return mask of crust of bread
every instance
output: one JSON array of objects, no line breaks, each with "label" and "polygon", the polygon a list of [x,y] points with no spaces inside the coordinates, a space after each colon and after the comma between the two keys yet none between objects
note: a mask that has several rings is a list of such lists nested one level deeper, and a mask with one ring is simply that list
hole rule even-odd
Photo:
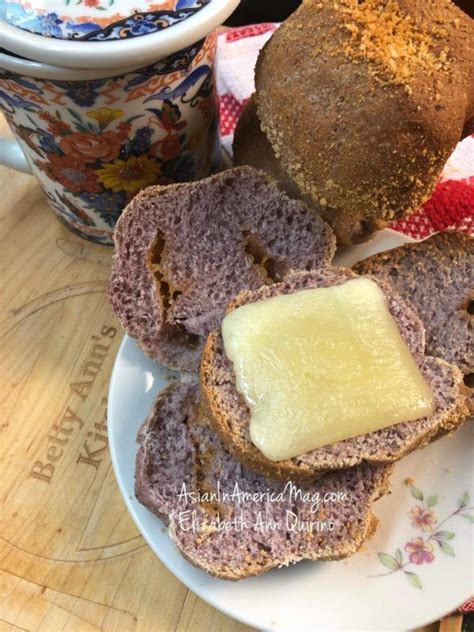
[{"label": "crust of bread", "polygon": [[436,359],[439,363],[450,367],[459,386],[459,395],[454,409],[440,421],[439,426],[416,437],[393,457],[376,457],[369,455],[364,456],[357,460],[343,461],[335,461],[330,468],[324,468],[315,463],[312,467],[295,464],[293,460],[289,459],[284,461],[273,462],[268,459],[252,444],[243,440],[240,436],[234,434],[230,429],[231,421],[228,411],[223,408],[217,391],[209,386],[208,376],[214,372],[216,348],[219,332],[213,332],[209,336],[203,351],[201,370],[201,390],[203,399],[209,411],[211,422],[228,450],[245,465],[257,472],[270,477],[282,480],[290,478],[299,482],[315,480],[329,471],[351,467],[363,462],[375,465],[392,463],[401,459],[410,453],[427,445],[437,439],[458,429],[467,420],[469,413],[465,400],[466,390],[462,383],[462,375],[459,369],[440,359]]},{"label": "crust of bread", "polygon": [[[283,562],[276,563],[269,557],[264,564],[257,564],[249,555],[247,567],[239,572],[228,569],[218,571],[210,565],[206,565],[200,559],[190,556],[182,549],[178,547],[182,556],[194,566],[216,578],[234,581],[257,576],[276,568],[286,567],[304,560],[315,561],[337,561],[348,558],[358,552],[366,542],[372,538],[378,527],[379,521],[371,509],[367,514],[366,520],[359,530],[355,541],[341,545],[338,549],[327,548],[310,557],[294,557],[290,556]],[[388,492],[390,487],[390,477],[393,471],[393,467],[387,467],[383,476],[381,476],[379,485],[369,500],[370,506]],[[171,539],[176,542],[172,529],[168,528]],[[155,514],[168,525],[168,522],[159,514]]]},{"label": "crust of bread", "polygon": [[[432,359],[441,366],[449,367],[458,390],[456,401],[447,413],[439,419],[439,423],[432,428],[413,436],[410,441],[406,441],[397,454],[377,456],[368,452],[361,454],[359,458],[350,457],[346,459],[336,460],[324,466],[317,461],[298,463],[293,459],[276,462],[271,461],[246,438],[232,430],[232,409],[227,406],[216,380],[219,376],[219,348],[223,348],[221,332],[211,332],[204,347],[201,364],[200,378],[202,398],[209,412],[211,422],[228,450],[243,463],[255,471],[276,479],[286,479],[291,478],[297,481],[308,481],[315,480],[329,471],[351,467],[363,462],[376,465],[392,463],[399,460],[416,449],[422,448],[434,440],[459,428],[468,418],[469,412],[466,402],[466,390],[463,383],[463,375],[459,369],[439,358]],[[255,299],[255,293],[243,292],[229,305],[227,313],[248,302]],[[239,399],[239,414],[249,417],[250,413],[242,397],[238,394],[232,377],[231,387]]]},{"label": "crust of bread", "polygon": [[329,209],[320,205],[318,201],[309,195],[302,192],[296,183],[285,170],[280,159],[277,158],[271,145],[261,127],[256,108],[256,97],[254,93],[245,106],[240,116],[234,133],[233,152],[235,166],[248,165],[269,173],[279,184],[282,189],[291,197],[302,200],[307,206],[314,209],[331,227],[335,233],[338,244],[342,246],[348,246],[369,240],[376,231],[384,228],[388,224],[381,219],[371,219],[366,217],[365,209],[362,205],[357,211],[351,214],[335,209]]},{"label": "crust of bread", "polygon": [[[168,528],[169,534],[177,546],[184,558],[196,567],[216,577],[234,581],[262,574],[274,568],[285,566],[296,563],[304,559],[326,561],[343,559],[357,552],[366,540],[372,537],[378,525],[378,521],[372,511],[372,504],[382,496],[388,492],[390,484],[390,476],[393,470],[391,466],[380,468],[376,475],[377,479],[372,492],[367,499],[367,508],[363,523],[357,525],[357,531],[353,533],[351,541],[344,541],[335,546],[329,546],[311,551],[303,556],[288,555],[284,560],[276,560],[262,551],[259,560],[249,555],[245,566],[239,569],[222,566],[218,568],[205,562],[200,557],[190,554],[182,548],[167,514],[151,501],[152,496],[146,493],[150,482],[148,478],[150,465],[147,458],[147,434],[153,431],[160,422],[160,404],[173,390],[184,388],[182,384],[175,383],[168,386],[157,398],[147,418],[140,429],[137,439],[141,446],[137,457],[136,476],[136,493],[138,500],[162,520]],[[199,413],[200,423],[205,423],[206,415],[206,409],[201,406]],[[190,397],[194,397],[192,390],[188,387],[188,393],[185,405]],[[185,423],[189,424],[189,417]]]},{"label": "crust of bread", "polygon": [[[369,0],[363,3],[355,0],[341,0],[337,3],[304,1],[260,51],[256,67],[257,109],[262,128],[284,168],[302,191],[328,208],[357,217],[362,207],[366,219],[390,220],[410,214],[430,196],[446,161],[462,135],[464,122],[472,116],[474,105],[473,21],[449,0]],[[430,50],[424,64],[417,50],[417,41],[421,50]],[[392,32],[394,13],[399,21],[399,28]],[[441,23],[445,28],[441,37],[437,29]],[[447,51],[446,64],[433,61],[445,57]]]},{"label": "crust of bread", "polygon": [[[136,340],[147,355],[173,369],[197,372],[202,348],[208,333],[219,326],[226,303],[244,287],[256,288],[282,275],[287,268],[308,269],[328,265],[334,254],[336,245],[332,230],[323,220],[298,200],[290,199],[267,173],[245,166],[231,169],[197,182],[149,187],[138,194],[125,209],[118,221],[114,232],[115,254],[108,289],[108,298],[125,331]],[[215,199],[227,202],[227,208],[220,208]],[[225,211],[228,223],[221,227]]]},{"label": "crust of bread", "polygon": [[[456,325],[462,328],[467,337],[472,329],[473,316],[468,310],[469,303],[474,300],[474,271],[470,281],[466,279],[466,285],[454,299],[451,295],[438,309],[444,314],[441,330],[437,325],[433,341],[430,334],[431,325],[422,305],[417,304],[417,300],[412,291],[402,288],[405,283],[410,287],[409,281],[419,279],[418,283],[426,283],[428,278],[432,289],[430,295],[433,301],[443,302],[444,289],[448,290],[448,285],[452,286],[456,276],[456,266],[462,257],[474,259],[474,239],[466,234],[451,232],[437,234],[421,242],[406,244],[395,249],[374,255],[356,264],[353,268],[358,274],[370,274],[377,278],[387,278],[397,286],[397,291],[409,300],[418,312],[427,332],[427,353],[440,357],[452,364],[457,364],[465,376],[474,373],[474,351],[464,339],[458,339],[452,332],[460,333]],[[465,388],[467,403],[470,413],[474,413],[474,388]],[[401,259],[406,259],[413,273],[402,276],[398,273]],[[436,269],[433,273],[433,265],[438,259],[441,270],[436,279]],[[391,270],[397,271],[397,277],[393,280],[387,273]],[[465,351],[459,356],[459,362],[454,358],[461,350]],[[440,260],[440,254],[446,257],[446,261]]]}]

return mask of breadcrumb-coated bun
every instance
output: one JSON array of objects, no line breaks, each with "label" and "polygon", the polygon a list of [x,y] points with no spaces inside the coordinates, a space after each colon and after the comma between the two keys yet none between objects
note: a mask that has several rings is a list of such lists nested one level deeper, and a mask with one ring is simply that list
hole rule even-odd
[{"label": "breadcrumb-coated bun", "polygon": [[408,214],[419,207],[430,195],[447,159],[462,136],[464,124],[474,115],[474,21],[448,0],[306,0],[272,37],[260,53],[256,69],[257,109],[262,128],[284,170],[304,195],[309,195],[315,206],[356,219],[362,215],[366,221],[391,220]]},{"label": "breadcrumb-coated bun", "polygon": [[234,133],[233,150],[234,162],[235,166],[248,165],[260,169],[270,174],[290,197],[301,200],[310,207],[330,225],[334,232],[338,243],[342,246],[347,246],[366,241],[378,230],[383,229],[387,222],[380,220],[366,218],[365,207],[360,207],[357,212],[350,214],[340,209],[330,209],[326,206],[321,206],[317,200],[313,200],[310,195],[304,194],[284,169],[281,162],[276,156],[270,143],[261,128],[256,109],[256,95],[254,94],[245,106],[240,116]]}]

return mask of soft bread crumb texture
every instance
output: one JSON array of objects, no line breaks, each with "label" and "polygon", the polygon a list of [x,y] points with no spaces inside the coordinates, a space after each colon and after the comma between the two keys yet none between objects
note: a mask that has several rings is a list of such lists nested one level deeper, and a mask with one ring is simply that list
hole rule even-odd
[{"label": "soft bread crumb texture", "polygon": [[[208,338],[203,354],[200,376],[203,396],[209,408],[212,422],[228,450],[249,467],[276,478],[286,478],[291,477],[295,480],[314,480],[329,470],[352,467],[362,462],[377,463],[391,463],[462,425],[468,416],[462,374],[459,369],[441,359],[425,356],[424,328],[420,319],[392,288],[383,281],[370,276],[376,281],[387,297],[390,312],[397,324],[398,328],[422,374],[435,396],[436,409],[433,415],[414,421],[406,422],[316,449],[300,456],[275,463],[266,458],[250,441],[249,428],[249,410],[243,398],[236,390],[233,368],[225,353],[221,333],[213,332]],[[304,288],[321,287],[344,283],[347,279],[354,278],[354,272],[340,268],[330,268],[323,270],[289,275],[284,282],[252,292],[242,292],[230,305],[228,310],[233,310],[242,305],[280,294],[289,294]]]},{"label": "soft bread crumb texture", "polygon": [[385,294],[375,282],[366,277],[357,277],[340,284],[322,288],[311,288],[246,304],[228,313],[221,324],[225,354],[232,364],[237,390],[244,398],[250,412],[249,432],[252,443],[271,461],[285,460],[334,443],[400,423],[432,415],[435,410],[434,396],[422,375],[389,310]]},{"label": "soft bread crumb texture", "polygon": [[[219,484],[221,493],[233,493],[237,484],[239,491],[255,494],[282,494],[288,481],[273,481],[246,468],[224,448],[220,439],[209,425],[206,410],[201,407],[198,385],[174,384],[160,394],[139,433],[140,448],[137,456],[135,489],[138,500],[168,525],[170,535],[185,558],[196,566],[216,577],[235,580],[259,574],[306,559],[315,560],[336,560],[352,555],[375,530],[378,523],[371,510],[373,502],[388,490],[391,467],[364,465],[330,474],[315,484],[299,486],[302,493],[319,494],[323,498],[326,492],[340,495],[345,501],[322,504],[314,514],[311,510],[312,503],[286,493],[280,503],[263,500],[193,502],[188,497],[178,500],[184,484],[189,491],[205,493],[217,492]],[[307,529],[296,532],[284,527],[292,522],[291,514],[298,516],[298,525],[334,521],[334,530]],[[222,521],[236,521],[249,527],[217,530],[215,522],[218,518]],[[252,527],[258,524],[259,515],[266,522],[280,523],[281,529]],[[187,528],[186,511],[195,512],[196,532]]]},{"label": "soft bread crumb texture", "polygon": [[328,265],[335,251],[335,238],[329,226],[316,214],[302,203],[285,196],[269,176],[250,167],[239,167],[195,183],[149,187],[135,197],[122,214],[115,229],[115,254],[108,291],[109,301],[127,333],[138,340],[140,346],[148,355],[169,367],[190,371],[197,370],[205,338],[210,331],[219,327],[227,303],[243,289],[254,289],[280,280],[291,269],[307,270]]},{"label": "soft bread crumb texture", "polygon": [[468,404],[472,414],[474,409],[474,241],[472,237],[455,233],[441,233],[419,243],[409,244],[371,257],[354,266],[355,271],[361,274],[369,274],[390,284],[401,296],[415,307],[425,327],[427,353],[441,358],[459,367],[464,375],[464,382],[468,397]]}]

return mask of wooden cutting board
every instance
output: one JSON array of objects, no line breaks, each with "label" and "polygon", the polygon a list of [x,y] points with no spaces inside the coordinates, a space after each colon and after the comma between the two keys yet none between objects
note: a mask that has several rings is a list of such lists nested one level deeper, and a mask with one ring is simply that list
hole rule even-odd
[{"label": "wooden cutting board", "polygon": [[250,629],[228,618],[198,599],[168,572],[143,541],[126,510],[114,478],[107,445],[106,412],[108,381],[122,332],[106,300],[105,293],[113,249],[95,245],[74,236],[54,217],[34,179],[0,167],[0,574],[0,630],[134,631],[217,630],[240,632]]},{"label": "wooden cutting board", "polygon": [[[59,631],[198,631],[241,632],[251,629],[226,617],[192,594],[172,576],[148,548],[127,513],[114,478],[108,450],[106,412],[109,377],[122,334],[104,295],[113,250],[95,245],[74,236],[53,216],[33,178],[0,167],[0,558],[0,630]],[[6,130],[0,121],[0,133]]]}]

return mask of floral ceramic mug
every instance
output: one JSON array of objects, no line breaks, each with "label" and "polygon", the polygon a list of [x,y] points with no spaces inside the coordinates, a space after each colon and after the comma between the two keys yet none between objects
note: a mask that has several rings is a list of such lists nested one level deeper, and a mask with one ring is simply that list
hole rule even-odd
[{"label": "floral ceramic mug", "polygon": [[63,68],[25,60],[10,54],[0,53],[0,105],[17,141],[0,140],[0,163],[35,175],[51,206],[61,220],[82,237],[106,244],[112,243],[113,227],[124,207],[139,190],[149,185],[188,181],[205,177],[218,163],[220,151],[214,68],[217,33],[213,32],[202,39],[158,61],[137,69],[127,68],[119,74],[106,69]]}]

